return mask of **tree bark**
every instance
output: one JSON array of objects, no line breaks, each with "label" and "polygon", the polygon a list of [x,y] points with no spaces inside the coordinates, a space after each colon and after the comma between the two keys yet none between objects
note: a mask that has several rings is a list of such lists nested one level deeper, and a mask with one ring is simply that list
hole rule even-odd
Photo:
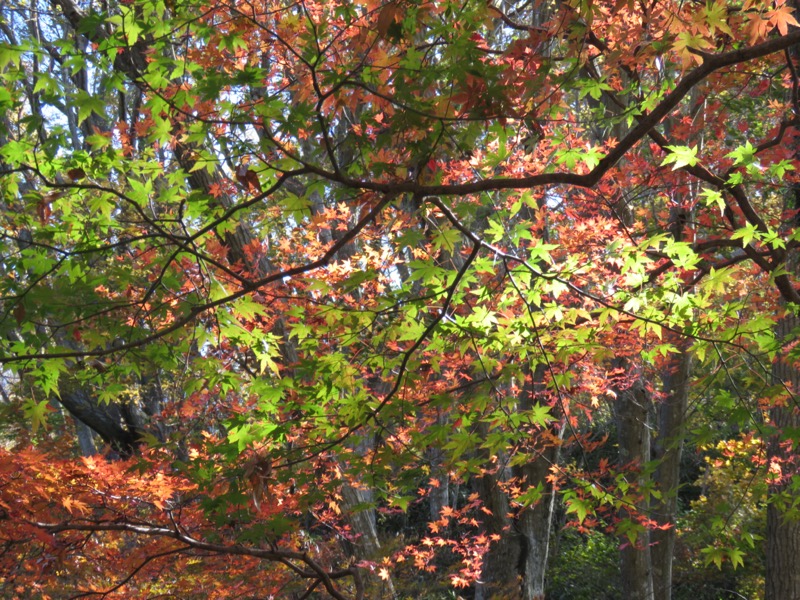
[{"label": "tree bark", "polygon": [[[650,459],[650,396],[641,378],[637,378],[630,386],[617,390],[616,408],[619,444],[619,458],[620,466],[627,466],[640,471],[635,485],[642,486],[645,482],[645,477],[641,470]],[[654,600],[653,578],[651,556],[648,532],[643,532],[637,539],[635,544],[625,537],[620,552],[620,566],[623,596],[629,600]],[[623,509],[620,516],[635,519],[636,514],[647,510],[647,502],[643,500],[629,510]]]},{"label": "tree bark", "polygon": [[[533,439],[530,444],[530,452],[536,455],[534,459],[511,470],[513,475],[527,488],[542,486],[544,492],[537,502],[521,510],[515,520],[510,517],[511,506],[499,483],[508,477],[508,469],[502,469],[497,473],[485,474],[479,482],[479,492],[487,508],[492,511],[492,516],[487,522],[488,529],[502,538],[486,557],[484,584],[477,589],[476,598],[519,598],[523,600],[543,600],[545,596],[545,581],[549,556],[550,540],[555,507],[555,491],[547,479],[551,466],[559,462],[561,449],[559,443],[563,435],[563,422],[551,427],[542,444]],[[544,381],[546,367],[540,364],[530,375],[531,385],[521,394],[518,406],[520,412],[530,411],[538,402],[547,402]],[[504,460],[498,459],[497,464],[502,464]]]},{"label": "tree bark", "polygon": [[[545,580],[547,571],[556,492],[553,485],[546,480],[551,467],[559,463],[565,424],[563,420],[551,428],[546,442],[538,448],[536,459],[520,467],[519,474],[529,487],[543,486],[544,492],[542,498],[535,504],[524,510],[519,518],[519,528],[524,549],[518,566],[522,580],[522,600],[543,600],[545,596]],[[544,382],[547,369],[544,364],[539,364],[531,375],[530,392],[522,396],[519,407],[523,411],[530,411],[538,402],[547,403],[546,386]],[[554,409],[552,417],[563,417],[562,411]]]},{"label": "tree bark", "polygon": [[[450,505],[450,479],[448,471],[444,464],[445,454],[441,448],[435,447],[430,447],[426,453],[426,457],[430,461],[431,467],[431,476],[436,479],[439,483],[438,487],[433,487],[429,494],[429,517],[432,522],[438,520],[441,516],[442,509]],[[446,412],[442,411],[437,415],[437,424],[442,426],[446,425],[448,421]]]},{"label": "tree bark", "polygon": [[[781,473],[770,482],[767,512],[766,566],[765,581],[765,600],[800,600],[800,522],[792,505],[798,498],[797,488],[792,489],[792,483],[797,481],[797,472],[799,459],[796,434],[792,435],[791,430],[796,432],[800,422],[797,394],[800,390],[800,368],[787,354],[795,345],[797,329],[800,325],[800,317],[795,313],[789,313],[778,322],[775,333],[782,346],[772,366],[773,383],[783,386],[788,394],[785,404],[774,406],[770,411],[770,422],[776,429],[768,443],[767,456],[769,466],[780,465]],[[787,208],[793,216],[784,223],[787,229],[796,229],[799,223],[797,211],[800,207],[800,186],[796,183],[789,187],[789,204]],[[800,46],[790,48],[787,57],[796,86],[798,68],[800,64]],[[786,262],[786,270],[796,276],[800,271],[800,261],[794,249]],[[800,7],[800,0],[791,0],[790,4],[796,13]],[[800,107],[795,96],[794,115],[800,114]],[[782,301],[789,302],[794,301],[782,290]],[[794,152],[796,158],[800,157],[800,149],[795,143]]]},{"label": "tree bark", "polygon": [[[800,522],[791,506],[798,494],[791,489],[792,479],[797,477],[796,473],[798,464],[797,440],[790,437],[790,430],[796,430],[800,425],[796,394],[800,387],[800,370],[787,357],[779,355],[773,364],[773,377],[776,383],[787,388],[789,397],[785,405],[773,407],[770,411],[770,420],[776,431],[768,443],[768,465],[780,465],[780,475],[774,478],[769,487],[770,499],[767,510],[765,600],[800,600]],[[800,325],[800,319],[795,315],[789,315],[781,319],[776,329],[776,337],[787,345],[792,345],[792,331]]]},{"label": "tree bark", "polygon": [[545,596],[545,581],[549,557],[550,541],[555,505],[555,491],[552,486],[547,484],[547,478],[551,465],[558,462],[561,448],[549,447],[535,460],[523,467],[526,481],[529,485],[544,484],[546,492],[538,502],[524,511],[519,519],[519,528],[523,543],[523,551],[519,564],[522,577],[522,600],[543,600]]},{"label": "tree bark", "polygon": [[74,417],[100,435],[104,442],[121,455],[128,456],[134,453],[139,442],[142,432],[135,429],[131,423],[127,423],[116,404],[101,405],[95,400],[82,388],[61,385],[59,390],[61,403]]},{"label": "tree bark", "polygon": [[486,555],[480,583],[476,584],[475,600],[489,600],[495,598],[503,598],[509,600],[519,600],[521,596],[518,578],[518,568],[522,551],[521,538],[509,516],[510,508],[507,496],[501,489],[499,483],[508,477],[504,469],[500,467],[500,473],[488,473],[477,479],[476,484],[477,491],[484,505],[491,512],[482,520],[488,533],[500,535],[500,539],[494,544]]},{"label": "tree bark", "polygon": [[94,441],[94,437],[92,429],[78,419],[73,416],[72,417],[74,423],[79,446],[81,452],[81,456],[91,456],[97,454],[97,449]]},{"label": "tree bark", "polygon": [[691,373],[691,357],[688,348],[684,348],[682,353],[672,360],[663,377],[665,399],[657,408],[658,416],[658,436],[654,443],[654,455],[659,464],[654,475],[657,488],[661,493],[661,498],[652,502],[653,518],[661,525],[670,527],[666,529],[655,529],[650,532],[654,595],[656,600],[671,600],[673,555],[676,537],[675,523],[677,518],[680,465],[683,447],[684,427]]}]

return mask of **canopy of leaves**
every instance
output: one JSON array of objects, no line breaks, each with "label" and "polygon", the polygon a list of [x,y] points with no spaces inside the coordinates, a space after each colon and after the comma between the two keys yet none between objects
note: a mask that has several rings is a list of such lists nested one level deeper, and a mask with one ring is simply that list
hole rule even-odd
[{"label": "canopy of leaves", "polygon": [[[794,56],[800,35],[790,3],[579,0],[493,3],[482,0],[239,1],[135,0],[101,4],[80,0],[18,0],[0,10],[0,359],[3,381],[0,477],[0,589],[7,597],[294,597],[377,598],[420,579],[437,591],[474,586],[502,532],[495,522],[557,498],[564,523],[605,532],[634,547],[650,529],[672,527],[654,519],[645,506],[667,492],[642,483],[650,467],[632,458],[609,459],[607,441],[618,399],[640,388],[658,402],[677,355],[694,359],[692,440],[699,449],[756,429],[760,440],[780,432],[764,417],[770,406],[794,403],[793,388],[774,384],[773,364],[794,338],[776,336],[776,324],[800,302],[795,274],[798,80]],[[787,483],[793,462],[766,464],[763,445],[754,449],[753,478]],[[710,563],[743,562],[732,534],[727,546],[708,547]],[[480,485],[490,478],[506,500],[501,515]],[[718,525],[735,528],[754,516],[738,514]],[[531,467],[556,454],[535,479]]]}]

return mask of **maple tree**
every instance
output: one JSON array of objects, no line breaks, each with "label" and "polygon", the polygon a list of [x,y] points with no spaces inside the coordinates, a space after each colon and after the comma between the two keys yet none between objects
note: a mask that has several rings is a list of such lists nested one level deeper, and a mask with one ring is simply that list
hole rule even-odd
[{"label": "maple tree", "polygon": [[[70,0],[19,0],[0,11],[0,186],[2,197],[0,360],[4,375],[0,494],[0,590],[13,597],[288,597],[380,598],[458,589],[477,598],[544,598],[551,541],[560,524],[613,537],[620,548],[620,586],[629,599],[671,598],[684,445],[710,455],[750,443],[752,485],[740,496],[766,513],[766,599],[800,594],[797,505],[797,275],[799,31],[792,2],[569,0],[558,2],[416,1],[131,0],[112,5]],[[746,558],[739,518],[716,518],[714,526],[727,532],[702,551],[706,564],[740,566]]]}]

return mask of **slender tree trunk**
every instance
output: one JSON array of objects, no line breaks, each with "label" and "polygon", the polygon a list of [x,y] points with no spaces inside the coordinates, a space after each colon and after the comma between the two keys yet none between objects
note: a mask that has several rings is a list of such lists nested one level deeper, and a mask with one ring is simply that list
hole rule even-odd
[{"label": "slender tree trunk", "polygon": [[[431,476],[436,479],[439,483],[438,487],[433,487],[429,494],[429,517],[432,522],[439,519],[443,508],[450,505],[449,484],[449,474],[446,467],[443,463],[445,458],[445,453],[441,448],[433,447],[428,450],[426,455],[431,465]],[[441,410],[437,416],[437,424],[444,426],[448,422],[447,413]]]},{"label": "slender tree trunk", "polygon": [[[650,396],[641,378],[637,378],[629,387],[617,391],[616,408],[619,444],[619,465],[641,469],[650,460]],[[652,564],[648,532],[643,532],[633,545],[628,538],[624,538],[620,554],[620,565],[623,595],[628,600],[654,600]],[[620,516],[635,518],[636,513],[647,510],[646,501],[642,500],[640,504],[628,510],[622,510]],[[645,483],[645,475],[641,472],[636,484],[640,486]]]},{"label": "slender tree trunk", "polygon": [[687,405],[691,371],[691,355],[686,347],[671,363],[663,376],[665,399],[657,408],[658,418],[658,437],[654,442],[654,452],[658,465],[654,477],[662,498],[654,501],[651,507],[655,519],[659,525],[669,526],[669,529],[655,529],[650,532],[653,573],[653,583],[655,600],[671,600],[673,556],[676,536],[675,524],[677,515],[680,466],[683,444],[684,424]]},{"label": "slender tree trunk", "polygon": [[91,456],[97,454],[97,449],[94,440],[93,430],[74,416],[74,415],[70,415],[75,425],[76,436],[78,440],[80,451],[82,456]]},{"label": "slender tree trunk", "polygon": [[[547,570],[556,493],[554,487],[547,480],[551,467],[560,460],[561,450],[560,443],[563,438],[565,423],[559,422],[557,431],[551,430],[552,438],[558,440],[557,446],[550,442],[539,450],[536,460],[531,461],[520,468],[520,474],[527,485],[534,487],[541,485],[545,491],[542,497],[538,502],[522,512],[519,518],[519,528],[523,545],[523,551],[519,565],[520,574],[522,579],[522,600],[543,600],[545,596],[545,581]],[[539,364],[532,374],[531,379],[530,393],[523,395],[519,405],[522,411],[532,410],[537,402],[547,402],[546,386],[544,382],[547,369],[544,364]],[[554,410],[552,416],[557,417],[563,416],[560,410]]]},{"label": "slender tree trunk", "polygon": [[548,447],[538,459],[524,466],[525,478],[529,485],[545,484],[546,492],[540,501],[523,512],[519,519],[519,528],[523,543],[523,552],[519,564],[522,577],[522,600],[543,600],[545,596],[545,580],[547,571],[552,527],[555,505],[555,491],[546,479],[552,465],[558,462],[560,455],[560,447]]},{"label": "slender tree trunk", "polygon": [[[555,503],[555,491],[547,479],[551,467],[560,460],[560,445],[552,443],[553,439],[562,440],[564,426],[563,422],[550,431],[545,444],[538,444],[533,440],[528,449],[536,458],[513,469],[513,475],[527,487],[543,486],[544,492],[539,501],[522,510],[514,521],[508,516],[510,509],[508,498],[498,483],[508,476],[507,470],[481,478],[479,492],[493,515],[488,524],[491,531],[501,535],[501,539],[488,555],[484,569],[484,585],[480,586],[475,598],[519,598],[523,600],[543,600],[545,596],[545,584]],[[530,389],[524,391],[517,406],[520,412],[530,411],[537,402],[547,402],[544,381],[546,368],[541,364],[532,372]]]}]

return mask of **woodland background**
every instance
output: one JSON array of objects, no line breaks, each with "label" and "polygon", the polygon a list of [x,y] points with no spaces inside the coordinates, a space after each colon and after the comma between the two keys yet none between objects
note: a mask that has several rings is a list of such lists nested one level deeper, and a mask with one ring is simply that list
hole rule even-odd
[{"label": "woodland background", "polygon": [[794,3],[787,0],[298,0],[0,0],[0,595],[6,598],[330,598],[715,600],[800,598],[800,443],[798,320],[800,36]]}]

